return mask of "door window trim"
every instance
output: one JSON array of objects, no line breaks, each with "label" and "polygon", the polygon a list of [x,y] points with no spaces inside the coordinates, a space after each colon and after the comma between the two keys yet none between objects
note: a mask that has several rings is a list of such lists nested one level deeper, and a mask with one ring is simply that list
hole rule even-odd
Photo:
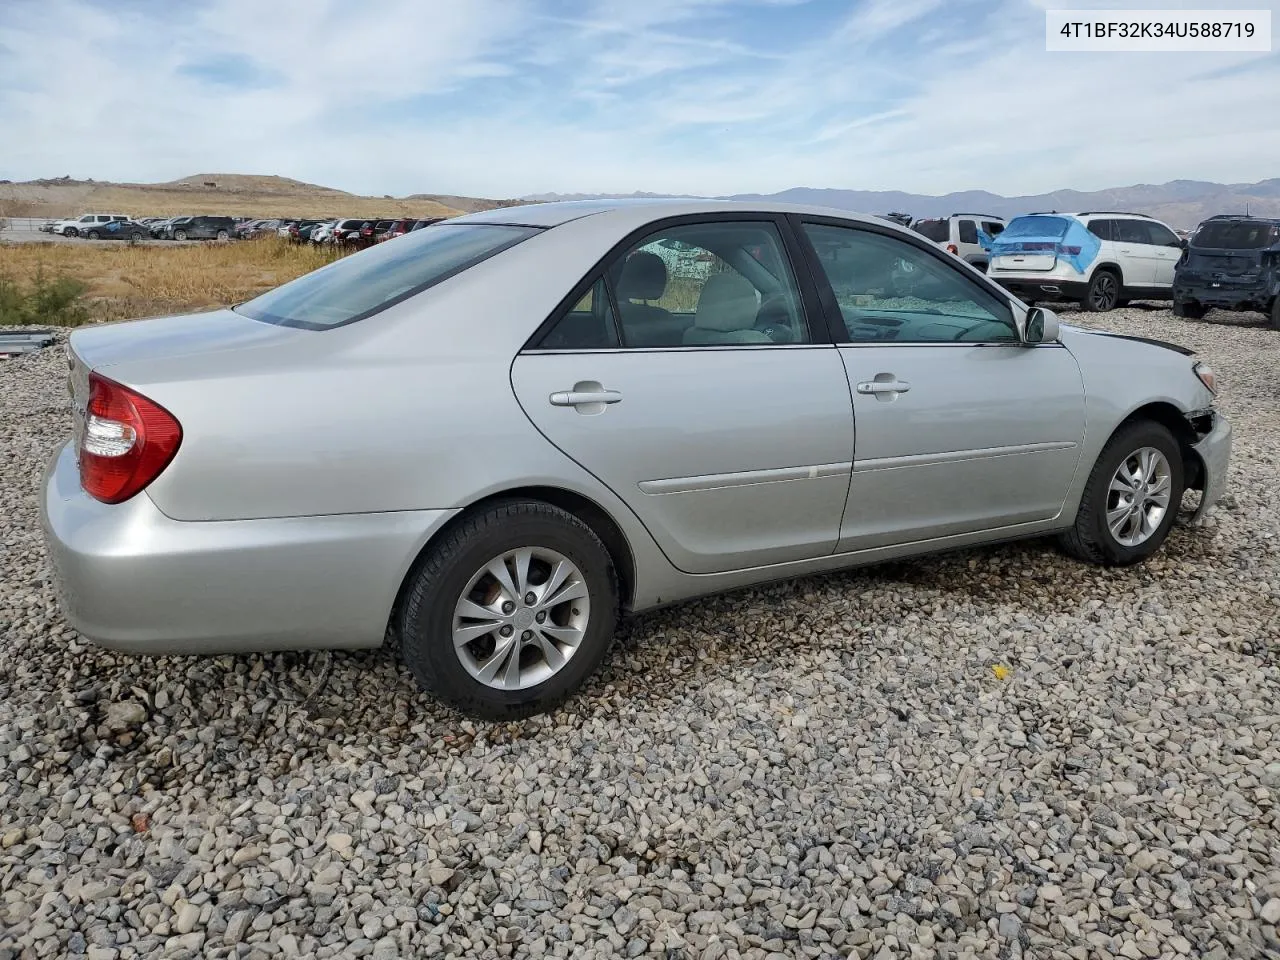
[{"label": "door window trim", "polygon": [[[1013,296],[985,275],[974,271],[971,277],[958,266],[963,262],[919,236],[873,222],[810,214],[788,214],[795,240],[802,252],[819,294],[831,341],[841,347],[935,347],[1016,346],[1023,349],[1030,347],[1062,346],[1058,343],[1044,344],[1027,344],[1017,318]],[[1011,324],[1018,339],[1013,341],[855,341],[849,336],[839,305],[816,250],[803,229],[806,224],[858,230],[894,239],[913,247],[951,271],[962,281],[984,292],[1006,306]]]},{"label": "door window trim", "polygon": [[[518,352],[545,354],[686,352],[717,350],[804,349],[825,348],[832,346],[831,331],[819,298],[819,291],[806,260],[804,248],[796,234],[794,226],[787,214],[758,210],[742,210],[677,215],[653,220],[631,231],[600,257],[532,333]],[[643,347],[630,347],[623,345],[620,314],[616,295],[608,273],[615,260],[645,238],[662,230],[685,226],[694,226],[719,222],[749,222],[770,224],[776,229],[783,257],[790,271],[799,295],[801,319],[809,333],[810,343],[715,344]],[[540,344],[602,276],[605,282],[619,345],[604,347],[546,348]]]}]

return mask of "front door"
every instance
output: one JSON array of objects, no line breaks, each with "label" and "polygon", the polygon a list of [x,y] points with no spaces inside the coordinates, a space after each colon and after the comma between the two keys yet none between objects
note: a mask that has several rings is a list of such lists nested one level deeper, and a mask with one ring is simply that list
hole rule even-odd
[{"label": "front door", "polygon": [[1183,254],[1183,246],[1176,234],[1162,224],[1150,220],[1145,225],[1149,233],[1150,249],[1153,261],[1153,286],[1172,289],[1176,266]]},{"label": "front door", "polygon": [[886,232],[811,222],[802,227],[830,290],[828,308],[838,310],[837,335],[843,334],[840,350],[853,391],[856,435],[854,466],[838,548],[841,552],[1004,528],[1051,519],[1060,514],[1079,460],[1084,431],[1084,389],[1075,358],[1059,343],[1031,346],[1021,343],[1010,303],[931,251]]},{"label": "front door", "polygon": [[721,218],[705,222],[677,221],[628,246],[598,276],[585,280],[579,299],[512,366],[512,384],[526,415],[551,442],[605,485],[632,509],[676,568],[691,573],[709,573],[829,555],[836,548],[854,451],[850,392],[837,348],[813,336],[777,221]]}]

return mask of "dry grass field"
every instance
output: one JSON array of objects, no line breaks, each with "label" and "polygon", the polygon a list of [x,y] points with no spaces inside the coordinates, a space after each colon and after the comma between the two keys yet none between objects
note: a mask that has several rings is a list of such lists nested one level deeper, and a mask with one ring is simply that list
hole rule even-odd
[{"label": "dry grass field", "polygon": [[[67,180],[47,180],[0,184],[0,217],[65,217],[87,212],[121,213],[136,217],[210,214],[267,217],[278,216],[332,218],[347,216],[411,217],[447,217],[463,212],[461,208],[422,198],[365,197],[284,177],[218,174],[199,174],[168,183],[152,184],[128,184]],[[471,210],[500,205],[496,202],[460,197],[456,199]]]},{"label": "dry grass field", "polygon": [[[35,291],[60,283],[65,289],[78,288],[80,295],[75,308],[61,316],[38,316],[38,322],[77,323],[141,317],[239,302],[321,266],[342,255],[336,249],[291,244],[277,237],[231,243],[176,246],[13,244],[0,245],[0,289],[17,290],[30,299]],[[3,303],[0,299],[0,323],[5,322]]]}]

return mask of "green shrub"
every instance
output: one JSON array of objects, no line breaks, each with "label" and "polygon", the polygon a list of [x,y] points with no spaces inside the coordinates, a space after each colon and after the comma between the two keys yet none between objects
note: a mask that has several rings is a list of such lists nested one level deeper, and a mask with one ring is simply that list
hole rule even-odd
[{"label": "green shrub", "polygon": [[30,281],[25,286],[5,275],[0,273],[0,326],[23,325],[77,326],[88,320],[88,311],[81,298],[87,288],[84,283],[67,276],[49,277],[39,268]]}]

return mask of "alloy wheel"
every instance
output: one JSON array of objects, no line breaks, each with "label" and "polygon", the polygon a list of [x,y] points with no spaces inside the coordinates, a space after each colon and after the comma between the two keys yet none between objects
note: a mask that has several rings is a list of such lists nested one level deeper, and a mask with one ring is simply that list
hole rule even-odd
[{"label": "alloy wheel", "polygon": [[489,561],[471,577],[455,607],[452,630],[454,651],[469,675],[487,686],[505,690],[521,690],[540,684],[559,672],[574,655],[584,637],[590,617],[590,597],[586,582],[579,568],[565,556],[551,549],[527,546],[509,550]]},{"label": "alloy wheel", "polygon": [[1118,292],[1116,281],[1110,273],[1100,273],[1095,279],[1090,292],[1092,305],[1096,311],[1105,311],[1111,309],[1115,304]]},{"label": "alloy wheel", "polygon": [[1159,450],[1150,446],[1140,448],[1122,461],[1112,479],[1108,491],[1106,521],[1108,529],[1117,542],[1126,547],[1136,547],[1150,539],[1159,528],[1169,509],[1172,489],[1172,470],[1167,457]]}]

